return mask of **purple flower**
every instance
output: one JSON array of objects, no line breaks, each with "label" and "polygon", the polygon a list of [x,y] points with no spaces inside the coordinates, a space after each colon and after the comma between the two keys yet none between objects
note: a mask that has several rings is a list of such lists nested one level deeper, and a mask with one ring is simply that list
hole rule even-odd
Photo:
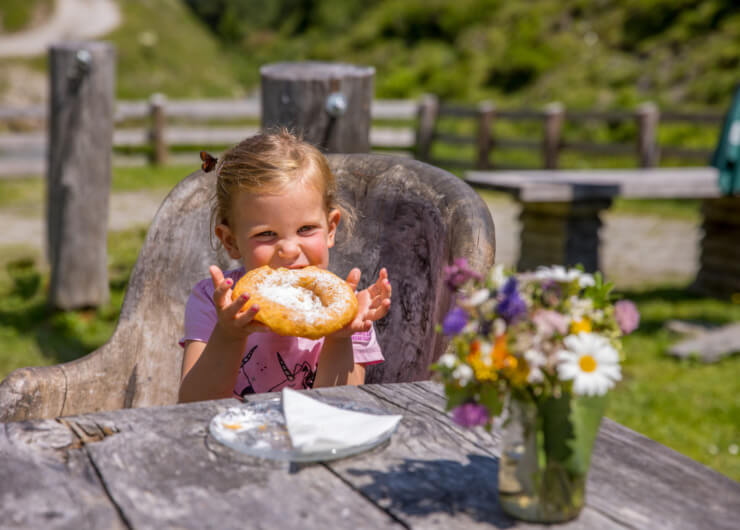
[{"label": "purple flower", "polygon": [[628,300],[620,300],[615,303],[615,318],[621,330],[625,334],[631,333],[638,327],[640,319],[639,311],[634,303]]},{"label": "purple flower", "polygon": [[463,427],[472,427],[485,424],[489,421],[489,415],[487,409],[481,405],[473,403],[466,403],[454,408],[452,411],[452,420],[459,425]]},{"label": "purple flower", "polygon": [[459,333],[464,328],[468,321],[468,315],[466,311],[459,307],[455,307],[445,317],[442,328],[445,335],[453,335]]},{"label": "purple flower", "polygon": [[469,267],[468,263],[466,258],[456,258],[451,266],[444,266],[444,272],[445,282],[449,289],[455,291],[470,279],[481,280],[481,275]]},{"label": "purple flower", "polygon": [[517,291],[517,282],[516,278],[511,276],[504,285],[500,293],[500,299],[497,308],[498,314],[509,324],[516,322],[521,317],[525,315],[527,311],[526,304]]}]

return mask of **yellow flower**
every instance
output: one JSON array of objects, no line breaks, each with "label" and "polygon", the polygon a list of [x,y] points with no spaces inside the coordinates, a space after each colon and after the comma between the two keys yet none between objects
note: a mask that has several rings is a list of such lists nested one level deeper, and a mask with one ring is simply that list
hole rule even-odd
[{"label": "yellow flower", "polygon": [[516,386],[524,386],[530,371],[528,364],[525,359],[519,359],[512,355],[507,355],[504,360],[504,367],[501,372],[506,376],[510,383]]},{"label": "yellow flower", "polygon": [[571,324],[571,333],[576,334],[584,332],[588,333],[592,331],[592,325],[591,321],[588,317],[584,317],[578,321],[573,321]]},{"label": "yellow flower", "polygon": [[495,381],[498,377],[491,355],[491,345],[487,343],[483,344],[480,341],[476,340],[471,343],[470,352],[467,358],[468,362],[473,369],[476,379],[480,381]]}]

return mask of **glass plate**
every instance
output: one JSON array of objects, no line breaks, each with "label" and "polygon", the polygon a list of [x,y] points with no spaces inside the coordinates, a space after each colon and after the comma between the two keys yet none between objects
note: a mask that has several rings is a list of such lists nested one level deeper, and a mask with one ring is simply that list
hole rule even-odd
[{"label": "glass plate", "polygon": [[[272,398],[267,400],[253,403],[245,403],[236,407],[232,407],[213,417],[209,425],[209,431],[214,438],[225,445],[241,453],[256,457],[297,462],[312,462],[333,460],[364,452],[377,446],[389,439],[395,430],[394,428],[367,442],[349,447],[316,452],[297,451],[293,448],[285,422],[280,398]],[[319,398],[323,403],[347,410],[372,414],[385,415],[389,412],[368,405],[348,401],[323,398]]]}]

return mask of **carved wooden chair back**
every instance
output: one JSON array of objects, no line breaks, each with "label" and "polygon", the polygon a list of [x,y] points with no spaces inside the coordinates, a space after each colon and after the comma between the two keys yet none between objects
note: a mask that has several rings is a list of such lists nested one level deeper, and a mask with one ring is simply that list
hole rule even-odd
[{"label": "carved wooden chair back", "polygon": [[[350,237],[341,226],[331,256],[330,269],[344,278],[354,265],[362,269],[362,286],[376,277],[380,267],[387,267],[393,287],[393,301],[390,313],[375,325],[386,362],[368,367],[367,383],[419,381],[429,377],[428,366],[444,352],[448,341],[434,330],[450,307],[450,294],[443,284],[443,267],[457,257],[466,257],[473,267],[481,271],[493,264],[495,249],[494,226],[489,210],[477,194],[457,177],[436,167],[402,157],[368,154],[328,156],[339,183],[341,197],[356,208],[358,225]],[[214,174],[197,171],[180,182],[163,201],[151,225],[131,277],[116,330],[106,344],[83,358],[57,366],[21,368],[0,383],[0,421],[53,417],[129,407],[171,404],[176,402],[182,359],[181,339],[184,307],[192,285],[208,275],[208,266],[214,262],[225,269],[240,266],[212,244],[209,223]]]}]

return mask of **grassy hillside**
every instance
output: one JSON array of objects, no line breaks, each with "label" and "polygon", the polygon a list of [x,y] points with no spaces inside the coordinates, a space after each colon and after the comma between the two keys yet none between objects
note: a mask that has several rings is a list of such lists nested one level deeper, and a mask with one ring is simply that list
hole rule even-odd
[{"label": "grassy hillside", "polygon": [[257,65],[270,61],[311,59],[338,60],[374,65],[377,69],[376,84],[378,97],[411,97],[427,91],[451,100],[474,101],[487,98],[506,103],[542,104],[558,99],[570,107],[593,108],[630,107],[648,98],[667,108],[724,108],[730,100],[740,64],[740,6],[732,0],[533,0],[514,2],[502,0],[325,0],[276,0],[265,5],[261,0],[185,0],[226,43],[249,54],[249,67],[241,72],[245,84],[255,83]]},{"label": "grassy hillside", "polygon": [[[102,38],[115,44],[117,53],[117,97],[128,99],[146,98],[154,92],[162,92],[171,97],[232,97],[242,95],[245,90],[238,80],[235,66],[241,63],[234,51],[226,52],[217,38],[181,0],[119,0],[123,22],[115,31]],[[0,15],[4,22],[13,21],[13,28],[18,31],[42,20],[49,12],[45,8],[52,0],[3,0]],[[47,57],[43,55],[35,58],[0,59],[0,92],[8,90],[11,82],[5,77],[11,72],[25,79],[31,77],[35,83],[45,85],[46,80],[39,76],[47,71]],[[34,92],[43,93],[44,86]],[[34,101],[39,97],[28,99]]]},{"label": "grassy hillside", "polygon": [[49,16],[53,4],[53,0],[4,0],[0,6],[0,33],[11,33],[23,30],[42,22]]}]

